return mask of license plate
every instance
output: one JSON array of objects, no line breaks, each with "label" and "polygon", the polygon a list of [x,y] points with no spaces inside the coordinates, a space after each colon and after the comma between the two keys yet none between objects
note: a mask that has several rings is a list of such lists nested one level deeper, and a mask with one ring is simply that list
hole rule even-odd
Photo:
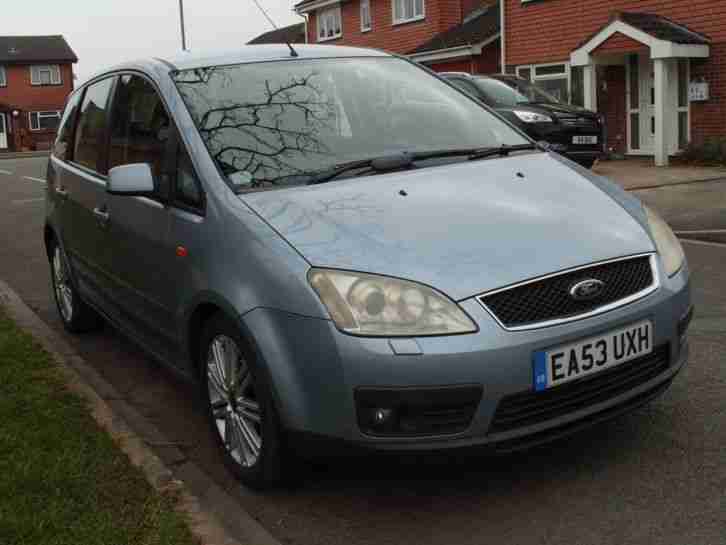
[{"label": "license plate", "polygon": [[598,136],[590,135],[577,135],[572,137],[572,143],[578,145],[593,145],[598,143]]},{"label": "license plate", "polygon": [[536,391],[542,391],[605,370],[650,353],[653,348],[653,327],[651,321],[643,321],[620,329],[569,344],[534,353],[534,382]]}]

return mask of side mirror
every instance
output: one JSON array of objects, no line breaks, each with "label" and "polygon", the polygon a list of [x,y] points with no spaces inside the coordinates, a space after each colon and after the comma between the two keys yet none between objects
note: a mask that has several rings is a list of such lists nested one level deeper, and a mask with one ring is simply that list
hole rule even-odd
[{"label": "side mirror", "polygon": [[134,163],[120,166],[110,169],[107,187],[107,193],[115,195],[140,196],[150,196],[155,194],[155,188],[152,171],[149,165],[145,163]]}]

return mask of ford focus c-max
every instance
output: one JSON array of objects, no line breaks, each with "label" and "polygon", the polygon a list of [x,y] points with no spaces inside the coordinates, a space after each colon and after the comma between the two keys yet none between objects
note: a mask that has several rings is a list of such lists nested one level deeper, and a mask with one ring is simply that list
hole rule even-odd
[{"label": "ford focus c-max", "polygon": [[690,317],[689,272],[680,244],[662,219],[616,186],[555,154],[540,149],[515,127],[456,88],[409,61],[379,52],[341,47],[297,46],[297,57],[285,46],[254,46],[227,55],[133,62],[102,72],[69,96],[49,165],[45,239],[58,311],[68,331],[90,330],[102,318],[124,331],[170,368],[199,383],[213,433],[231,470],[245,483],[262,487],[278,480],[294,444],[336,441],[373,450],[410,451],[480,446],[504,453],[542,443],[641,405],[664,391],[687,360],[686,331]]}]

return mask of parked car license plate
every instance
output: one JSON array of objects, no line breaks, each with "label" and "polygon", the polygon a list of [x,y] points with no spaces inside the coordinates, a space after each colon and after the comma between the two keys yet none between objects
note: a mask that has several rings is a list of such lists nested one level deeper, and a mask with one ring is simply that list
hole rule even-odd
[{"label": "parked car license plate", "polygon": [[577,135],[572,138],[573,144],[582,145],[593,145],[598,143],[598,136],[594,135]]},{"label": "parked car license plate", "polygon": [[534,382],[536,391],[542,391],[607,369],[648,354],[653,351],[653,327],[651,321],[643,321],[626,327],[573,343],[534,353]]}]

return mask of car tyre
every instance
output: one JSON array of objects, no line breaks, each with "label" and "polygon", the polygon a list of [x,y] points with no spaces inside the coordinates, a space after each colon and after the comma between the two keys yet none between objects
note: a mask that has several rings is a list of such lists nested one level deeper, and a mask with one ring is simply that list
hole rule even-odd
[{"label": "car tyre", "polygon": [[49,249],[52,288],[58,312],[66,330],[72,333],[79,333],[91,331],[99,328],[102,324],[102,319],[94,310],[83,301],[73,283],[68,258],[60,245],[54,240]]},{"label": "car tyre", "polygon": [[283,450],[281,426],[274,402],[269,380],[258,364],[253,351],[235,323],[220,313],[209,320],[203,330],[199,357],[202,394],[211,431],[227,466],[237,479],[253,489],[269,488],[282,482]]}]

